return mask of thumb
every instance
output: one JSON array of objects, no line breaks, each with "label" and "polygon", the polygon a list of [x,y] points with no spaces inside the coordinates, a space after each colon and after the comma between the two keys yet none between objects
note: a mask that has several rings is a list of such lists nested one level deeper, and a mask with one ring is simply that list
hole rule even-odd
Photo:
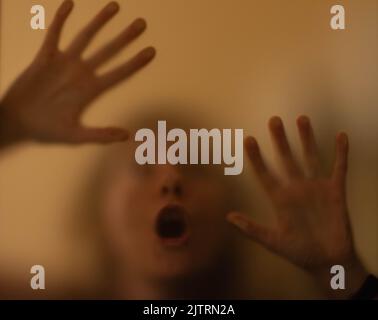
[{"label": "thumb", "polygon": [[128,140],[129,134],[126,130],[119,128],[110,127],[106,128],[94,128],[80,127],[75,134],[75,141],[78,143],[100,143],[104,144],[123,141]]},{"label": "thumb", "polygon": [[246,236],[256,242],[262,245],[268,249],[276,252],[277,245],[278,243],[277,239],[277,235],[275,231],[269,228],[256,223],[245,215],[237,212],[232,212],[227,215],[227,221],[234,225]]}]

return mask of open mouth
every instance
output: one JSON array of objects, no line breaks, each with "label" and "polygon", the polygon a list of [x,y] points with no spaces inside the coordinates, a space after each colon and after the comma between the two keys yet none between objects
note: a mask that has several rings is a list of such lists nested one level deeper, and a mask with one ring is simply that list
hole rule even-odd
[{"label": "open mouth", "polygon": [[156,223],[156,232],[158,236],[165,244],[174,245],[181,245],[185,243],[188,237],[188,233],[187,214],[186,210],[182,206],[174,205],[169,205],[161,209],[158,215]]}]

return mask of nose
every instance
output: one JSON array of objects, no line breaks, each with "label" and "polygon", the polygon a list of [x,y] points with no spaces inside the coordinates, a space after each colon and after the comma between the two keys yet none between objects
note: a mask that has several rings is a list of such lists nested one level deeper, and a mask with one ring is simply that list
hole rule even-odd
[{"label": "nose", "polygon": [[166,165],[162,171],[162,178],[160,188],[160,192],[162,196],[168,196],[181,197],[183,194],[183,181],[182,176],[177,166],[170,165]]}]

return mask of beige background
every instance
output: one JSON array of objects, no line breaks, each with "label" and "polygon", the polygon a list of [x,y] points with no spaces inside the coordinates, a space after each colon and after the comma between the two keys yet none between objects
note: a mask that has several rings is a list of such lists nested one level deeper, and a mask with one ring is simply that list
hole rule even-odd
[{"label": "beige background", "polygon": [[[85,123],[104,125],[124,123],[125,114],[133,112],[138,106],[164,101],[183,101],[197,111],[199,117],[208,114],[218,118],[219,127],[242,127],[262,140],[268,154],[272,151],[266,133],[266,122],[271,115],[278,114],[290,125],[289,132],[296,144],[294,121],[298,114],[305,113],[312,117],[325,150],[332,151],[333,136],[339,128],[350,133],[352,149],[349,182],[351,217],[357,245],[362,258],[371,271],[378,272],[377,137],[378,132],[377,119],[377,1],[369,0],[337,1],[345,5],[347,17],[346,31],[332,31],[329,26],[330,8],[336,1],[321,0],[234,0],[120,0],[122,11],[101,33],[91,47],[91,51],[114,35],[135,17],[142,16],[148,20],[149,28],[146,34],[114,60],[109,67],[118,64],[144,46],[152,44],[158,48],[157,60],[144,71],[99,99],[85,116]],[[42,263],[47,268],[48,285],[62,282],[91,283],[95,273],[91,272],[94,260],[90,244],[71,235],[72,213],[85,178],[103,147],[86,146],[78,148],[28,145],[0,155],[0,268],[5,273],[15,273],[21,278],[28,279],[30,266]],[[46,31],[33,31],[30,27],[30,9],[33,4],[45,5],[48,23],[61,0],[2,0],[1,25],[1,93],[31,60],[41,44]],[[251,284],[259,296],[293,297],[310,297],[317,294],[313,283],[298,270],[261,249],[251,245],[251,256],[256,257],[251,264]],[[99,0],[77,0],[75,9],[64,32],[62,46],[66,45],[73,36],[107,1]],[[262,214],[254,213],[262,220],[270,220]]]}]

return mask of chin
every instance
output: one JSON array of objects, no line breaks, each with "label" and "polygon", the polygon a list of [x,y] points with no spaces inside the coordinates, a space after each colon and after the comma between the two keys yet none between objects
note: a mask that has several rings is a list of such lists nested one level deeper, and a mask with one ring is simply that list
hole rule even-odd
[{"label": "chin", "polygon": [[198,276],[202,274],[206,273],[208,264],[203,263],[199,264],[191,257],[187,257],[179,259],[175,258],[164,261],[160,261],[158,265],[151,271],[156,279],[164,280],[168,281],[173,280],[177,281],[181,280],[190,279]]}]

